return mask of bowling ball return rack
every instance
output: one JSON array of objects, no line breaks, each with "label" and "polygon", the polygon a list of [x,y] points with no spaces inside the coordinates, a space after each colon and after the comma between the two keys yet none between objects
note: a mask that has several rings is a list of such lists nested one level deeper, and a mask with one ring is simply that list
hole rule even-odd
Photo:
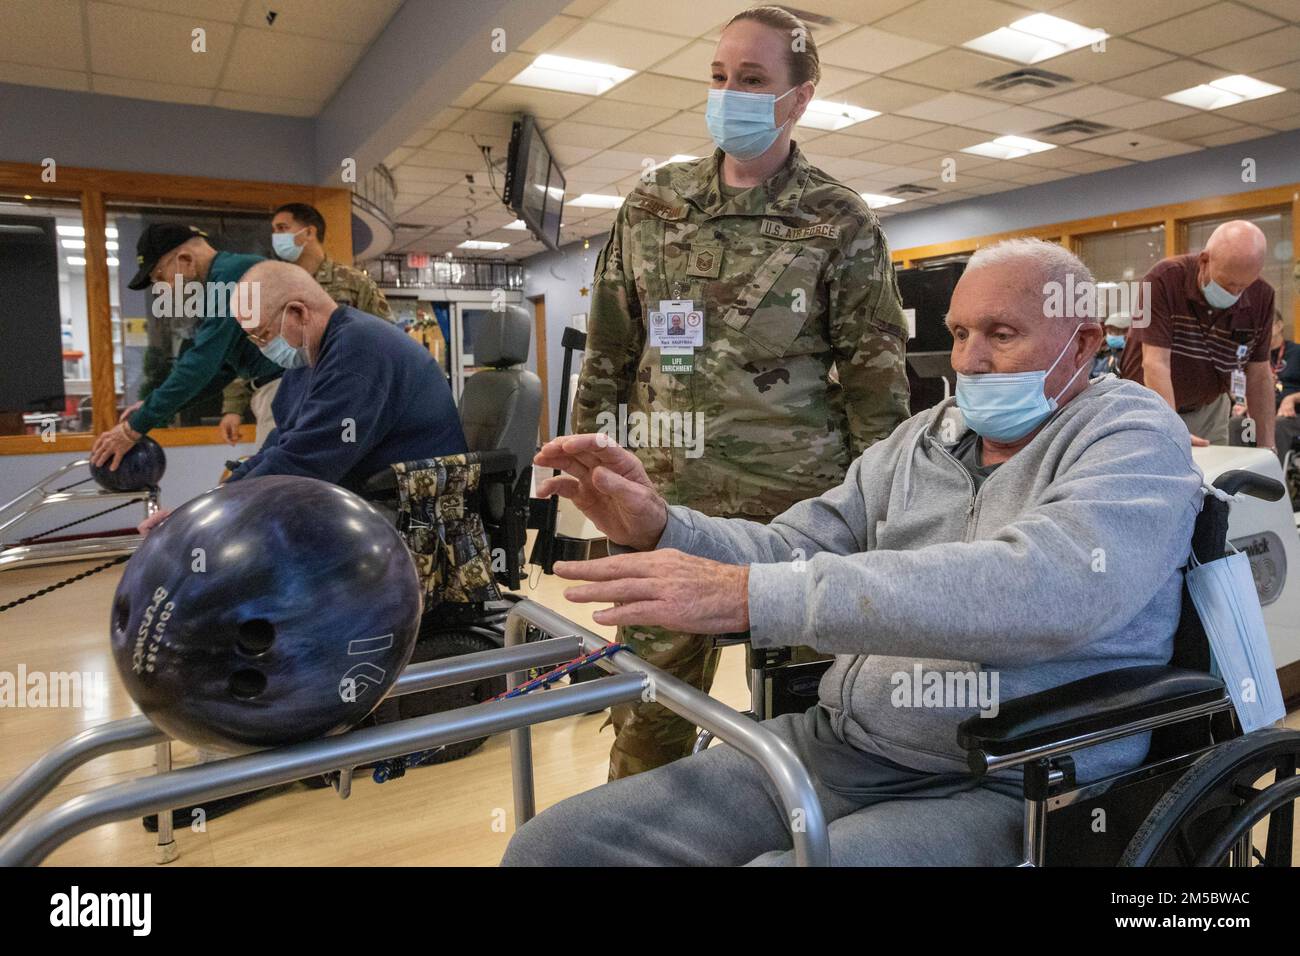
[{"label": "bowling ball return rack", "polygon": [[66,511],[75,506],[110,505],[106,509],[74,520],[41,533],[0,546],[0,571],[48,563],[127,555],[137,549],[142,539],[133,527],[104,532],[54,536],[54,532],[77,525],[137,502],[142,502],[146,519],[160,508],[158,488],[150,488],[134,491],[111,491],[95,486],[82,488],[91,478],[53,487],[72,472],[90,466],[89,458],[78,458],[66,464],[0,507],[0,541],[9,541],[14,529],[35,516],[52,510]]},{"label": "bowling ball return rack", "polygon": [[[605,678],[351,730],[341,734],[173,770],[169,737],[142,715],[90,727],[48,751],[0,791],[0,866],[36,865],[72,837],[108,823],[158,814],[156,861],[163,864],[178,858],[170,811],[323,774],[337,773],[335,787],[340,797],[347,798],[354,768],[496,733],[509,732],[515,825],[522,825],[536,814],[530,729],[533,724],[587,713],[626,702],[651,698],[754,760],[771,780],[790,826],[797,865],[829,865],[829,842],[825,817],[808,772],[789,745],[757,722],[629,653],[604,655],[595,663],[610,674]],[[506,617],[504,647],[408,665],[384,699],[504,675],[511,690],[528,681],[530,672],[610,648],[610,642],[530,599],[513,603]],[[29,819],[29,812],[77,768],[103,754],[154,747],[156,774],[94,789]]]}]

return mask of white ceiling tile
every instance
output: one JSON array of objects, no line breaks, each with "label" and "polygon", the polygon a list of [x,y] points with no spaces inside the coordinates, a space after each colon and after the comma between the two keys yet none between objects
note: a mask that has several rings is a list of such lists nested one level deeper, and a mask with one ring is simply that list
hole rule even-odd
[{"label": "white ceiling tile", "polygon": [[1275,134],[1273,130],[1256,126],[1240,126],[1233,129],[1200,137],[1194,140],[1197,144],[1208,147],[1214,147],[1252,140]]},{"label": "white ceiling tile", "polygon": [[482,142],[497,140],[509,140],[513,126],[513,116],[509,114],[477,109],[466,111],[446,127],[450,131],[474,135]]},{"label": "white ceiling tile", "polygon": [[1110,134],[1074,144],[1074,149],[1128,158],[1135,152],[1157,146],[1177,145],[1156,137],[1147,135],[1139,131],[1125,131]]},{"label": "white ceiling tile", "polygon": [[653,72],[660,74],[669,75],[698,82],[707,86],[711,78],[711,65],[716,44],[708,41],[694,41],[671,55],[653,65]]},{"label": "white ceiling tile", "polygon": [[1195,112],[1191,108],[1163,100],[1148,100],[1139,103],[1095,114],[1089,117],[1089,121],[1102,123],[1124,129],[1136,129],[1188,116]]},{"label": "white ceiling tile", "polygon": [[821,59],[828,64],[879,74],[938,52],[942,49],[943,44],[937,44],[889,33],[870,27],[861,27],[830,42],[820,49]]},{"label": "white ceiling tile", "polygon": [[624,173],[639,172],[643,167],[643,162],[646,158],[643,152],[619,149],[601,151],[583,163],[581,168],[617,170]]},{"label": "white ceiling tile", "polygon": [[1105,52],[1095,52],[1087,47],[1034,64],[1038,68],[1065,75],[1077,80],[1091,82],[1102,82],[1148,69],[1173,59],[1173,54],[1121,38],[1107,40]]},{"label": "white ceiling tile", "polygon": [[[332,94],[347,76],[365,48],[358,45],[267,31],[242,29],[236,34],[221,85],[223,89],[239,92],[260,93],[274,91],[275,95],[303,99],[316,99]],[[302,68],[309,63],[311,70]]]},{"label": "white ceiling tile", "polygon": [[1096,85],[1089,85],[1066,93],[1041,99],[1034,102],[1037,108],[1078,118],[1091,116],[1097,113],[1136,104],[1143,101],[1142,97]]},{"label": "white ceiling tile", "polygon": [[[1198,59],[1214,64],[1231,73],[1242,73],[1257,76],[1259,71],[1295,60],[1300,53],[1300,27],[1288,26],[1252,38],[1199,53]],[[1300,0],[1297,0],[1297,9],[1300,9]]]},{"label": "white ceiling tile", "polygon": [[857,158],[892,166],[904,166],[937,165],[937,161],[947,156],[944,151],[905,143],[895,143],[858,154]]},{"label": "white ceiling tile", "polygon": [[26,0],[0,0],[0,61],[28,64],[65,70],[86,71],[86,47],[82,27],[82,4],[73,0],[51,0],[39,4]]},{"label": "white ceiling tile", "polygon": [[678,111],[672,108],[642,105],[633,106],[626,103],[601,98],[566,118],[575,122],[626,129],[642,129],[663,121],[674,115]]},{"label": "white ceiling tile", "polygon": [[817,98],[835,98],[834,95],[856,85],[866,82],[872,78],[871,74],[864,72],[826,64],[821,64],[821,77],[816,87]]},{"label": "white ceiling tile", "polygon": [[1158,48],[1188,55],[1283,27],[1282,21],[1240,4],[1221,2],[1143,30],[1131,32],[1130,39]]},{"label": "white ceiling tile", "polygon": [[588,21],[550,48],[549,53],[590,60],[636,70],[643,70],[686,47],[689,42],[681,38],[593,21]]},{"label": "white ceiling tile", "polygon": [[456,99],[452,101],[452,107],[460,109],[471,109],[500,87],[496,84],[481,82],[475,82],[459,94]]},{"label": "white ceiling tile", "polygon": [[1215,0],[1160,0],[1156,2],[1136,2],[1132,0],[1072,0],[1051,11],[1054,15],[1093,29],[1102,29],[1114,36],[1127,33],[1180,16],[1198,8],[1210,5]]},{"label": "white ceiling tile", "polygon": [[642,0],[611,0],[592,15],[593,19],[623,26],[675,34],[686,37],[696,37],[722,26],[736,14],[750,5],[742,0],[654,0],[653,4]]},{"label": "white ceiling tile", "polygon": [[903,10],[876,23],[878,29],[931,42],[955,46],[1005,26],[1026,16],[1024,9],[994,0],[961,0],[960,9],[956,10],[950,0],[920,0]]},{"label": "white ceiling tile", "polygon": [[0,62],[0,82],[66,90],[89,91],[89,75],[83,71],[64,70],[9,62]]},{"label": "white ceiling tile", "polygon": [[1294,90],[1300,89],[1300,58],[1285,65],[1251,73],[1257,79]]},{"label": "white ceiling tile", "polygon": [[909,5],[915,0],[800,0],[795,6],[800,9],[836,19],[861,24],[867,24],[877,21],[898,11]]},{"label": "white ceiling tile", "polygon": [[933,88],[882,77],[877,77],[837,93],[836,99],[858,105],[883,113],[890,113],[934,98],[939,92]]},{"label": "white ceiling tile", "polygon": [[[799,147],[810,157],[860,157],[870,150],[889,145],[888,141],[863,138],[834,133],[818,138],[805,148],[802,142]],[[814,158],[814,163],[820,165],[819,161]]]},{"label": "white ceiling tile", "polygon": [[1034,185],[1070,177],[1076,174],[1058,169],[1039,169],[1033,172],[1019,175],[1013,178],[1015,182],[1023,185]]},{"label": "white ceiling tile", "polygon": [[848,127],[842,132],[847,135],[890,141],[908,140],[928,132],[933,132],[943,128],[942,124],[895,115],[887,114]]},{"label": "white ceiling tile", "polygon": [[1192,115],[1143,128],[1147,134],[1174,141],[1193,141],[1198,138],[1238,128],[1240,124],[1228,118],[1211,113],[1198,111]]},{"label": "white ceiling tile", "polygon": [[[322,39],[341,40],[367,46],[377,37],[400,6],[403,0],[272,0],[247,4],[243,22],[246,26],[278,34],[294,34]],[[277,13],[273,23],[266,22],[268,7]]]},{"label": "white ceiling tile", "polygon": [[307,100],[256,93],[245,93],[217,90],[212,95],[212,105],[220,108],[244,111],[304,117],[316,116],[324,103],[317,100]]},{"label": "white ceiling tile", "polygon": [[1293,119],[1300,115],[1300,93],[1293,91],[1286,91],[1215,111],[1219,115],[1243,122],[1273,125],[1275,120]]},{"label": "white ceiling tile", "polygon": [[600,152],[599,148],[593,147],[585,147],[566,145],[557,145],[551,147],[552,156],[562,169],[581,162]]},{"label": "white ceiling tile", "polygon": [[563,120],[548,126],[544,131],[543,135],[548,144],[554,147],[559,145],[588,146],[600,149],[610,148],[630,135],[628,130],[599,125],[580,123],[569,120]]},{"label": "white ceiling tile", "polygon": [[1209,66],[1186,59],[1178,59],[1144,71],[1108,81],[1106,85],[1110,88],[1153,99],[1217,79],[1224,75],[1222,69]]},{"label": "white ceiling tile", "polygon": [[212,20],[218,20],[230,23],[238,23],[241,11],[245,5],[245,0],[112,0],[120,6],[126,6]]},{"label": "white ceiling tile", "polygon": [[1263,11],[1279,18],[1289,20],[1296,23],[1300,23],[1300,6],[1293,0],[1241,0],[1247,5]]},{"label": "white ceiling tile", "polygon": [[702,105],[707,100],[708,86],[705,82],[649,73],[642,73],[628,79],[606,92],[602,98],[639,104],[675,107],[681,109],[689,109]]},{"label": "white ceiling tile", "polygon": [[495,83],[506,83],[513,79],[537,59],[537,55],[518,51],[509,51],[495,54],[491,61],[492,66],[479,77],[480,81]]},{"label": "white ceiling tile", "polygon": [[476,109],[502,113],[528,113],[547,119],[561,119],[593,101],[592,97],[576,94],[505,84],[476,104]]},{"label": "white ceiling tile", "polygon": [[1128,158],[1143,161],[1151,161],[1192,152],[1198,151],[1202,148],[1194,144],[1178,143],[1166,143],[1137,150],[1128,154]]},{"label": "white ceiling tile", "polygon": [[208,105],[213,97],[213,92],[210,88],[185,86],[174,84],[162,84],[149,80],[130,79],[110,76],[91,75],[91,91],[100,94],[147,100],[195,105]]},{"label": "white ceiling tile", "polygon": [[[518,45],[518,49],[527,53],[537,54],[550,52],[553,45],[582,24],[582,19],[577,16],[556,16]],[[509,40],[509,31],[506,36]]]},{"label": "white ceiling tile", "polygon": [[994,100],[953,92],[897,110],[902,115],[914,118],[943,123],[965,123],[974,118],[986,115],[1004,109],[1004,104]]},{"label": "white ceiling tile", "polygon": [[973,116],[962,121],[968,127],[999,135],[1021,134],[1058,124],[1070,117],[1064,115],[1026,107],[1014,107],[979,116]]},{"label": "white ceiling tile", "polygon": [[674,155],[687,155],[702,156],[713,152],[710,141],[698,137],[684,137],[650,131],[645,131],[633,135],[619,143],[617,151],[639,153],[645,158],[651,158],[658,162],[665,160]]},{"label": "white ceiling tile", "polygon": [[1086,174],[1103,171],[1128,165],[1132,165],[1132,161],[1118,158],[1097,158],[1086,162],[1073,164],[1067,167],[1070,171],[1080,174]]},{"label": "white ceiling tile", "polygon": [[915,144],[948,151],[958,150],[987,141],[989,137],[986,132],[954,126],[945,126],[910,138],[908,141]]},{"label": "white ceiling tile", "polygon": [[972,87],[981,82],[1012,71],[1015,67],[1007,62],[966,50],[952,48],[890,71],[887,75],[891,78],[948,90],[958,90]]},{"label": "white ceiling tile", "polygon": [[655,131],[687,136],[699,136],[708,135],[703,112],[685,111],[671,117],[653,126]]},{"label": "white ceiling tile", "polygon": [[847,157],[829,157],[819,164],[820,168],[837,179],[844,180],[856,177],[873,176],[879,176],[888,172],[889,168],[888,164],[878,163]]},{"label": "white ceiling tile", "polygon": [[[236,29],[233,25],[209,20],[201,21],[188,17],[121,7],[105,3],[90,2],[87,9],[91,72],[150,81],[162,77],[191,86],[214,87],[231,52]],[[201,28],[206,31],[206,52],[193,52],[191,31]],[[314,92],[308,98],[319,98]]]}]

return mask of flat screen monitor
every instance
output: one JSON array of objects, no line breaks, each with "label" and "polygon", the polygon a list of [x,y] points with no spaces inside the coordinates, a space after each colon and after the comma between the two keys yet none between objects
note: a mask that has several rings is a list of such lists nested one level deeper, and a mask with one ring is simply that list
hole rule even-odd
[{"label": "flat screen monitor", "polygon": [[513,124],[503,199],[534,235],[549,248],[558,249],[560,241],[560,226],[564,200],[565,178],[553,157],[533,116],[525,114]]}]

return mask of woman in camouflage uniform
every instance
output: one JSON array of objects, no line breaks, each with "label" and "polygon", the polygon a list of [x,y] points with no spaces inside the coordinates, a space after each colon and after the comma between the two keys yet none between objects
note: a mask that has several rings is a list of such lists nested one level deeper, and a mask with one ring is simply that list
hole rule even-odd
[{"label": "woman in camouflage uniform", "polygon": [[[623,433],[665,499],[714,515],[765,520],[840,483],[851,460],[908,416],[904,348],[907,332],[888,250],[877,220],[857,193],[809,164],[790,137],[794,126],[813,98],[820,71],[815,42],[801,21],[777,7],[759,7],[738,14],[722,32],[712,66],[708,126],[718,149],[707,159],[661,166],[627,197],[595,266],[586,356],[575,396],[574,431]],[[611,780],[658,766],[689,753],[696,728],[651,701],[613,708],[616,739],[611,756]],[[707,692],[719,655],[709,638],[650,628],[624,629],[618,634],[645,659]]]}]

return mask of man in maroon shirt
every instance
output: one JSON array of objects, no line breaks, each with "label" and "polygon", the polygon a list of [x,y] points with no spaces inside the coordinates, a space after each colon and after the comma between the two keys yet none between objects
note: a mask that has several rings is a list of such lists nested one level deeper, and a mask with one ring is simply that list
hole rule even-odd
[{"label": "man in maroon shirt", "polygon": [[1144,278],[1142,300],[1134,317],[1122,358],[1121,375],[1153,388],[1179,413],[1191,434],[1193,445],[1228,444],[1228,415],[1234,400],[1246,405],[1258,447],[1274,446],[1274,385],[1269,359],[1274,290],[1259,277],[1267,250],[1267,239],[1253,223],[1238,220],[1224,223],[1214,230],[1201,253],[1171,257],[1156,264]]}]

